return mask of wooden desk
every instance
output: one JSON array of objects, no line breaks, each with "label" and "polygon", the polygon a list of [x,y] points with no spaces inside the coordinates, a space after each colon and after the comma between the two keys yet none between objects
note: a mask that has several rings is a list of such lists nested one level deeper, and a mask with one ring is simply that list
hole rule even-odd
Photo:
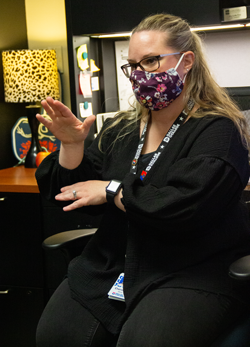
[{"label": "wooden desk", "polygon": [[25,193],[39,193],[39,191],[35,176],[36,168],[25,168],[23,164],[22,166],[14,167],[6,169],[0,170],[0,192],[4,192]]},{"label": "wooden desk", "polygon": [[[35,176],[36,169],[25,168],[24,165],[16,167],[0,170],[0,213],[1,217],[0,250],[0,291],[8,293],[0,296],[1,346],[10,347],[15,346],[36,347],[35,337],[36,327],[44,307],[46,300],[44,296],[45,291],[44,276],[44,257],[41,245],[42,240],[44,239],[42,227],[41,206],[40,195]],[[25,307],[25,315],[23,312],[23,307]]]}]

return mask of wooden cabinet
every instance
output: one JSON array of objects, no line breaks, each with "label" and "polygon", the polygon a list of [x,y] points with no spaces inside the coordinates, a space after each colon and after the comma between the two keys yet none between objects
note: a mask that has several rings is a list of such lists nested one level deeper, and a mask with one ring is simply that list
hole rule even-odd
[{"label": "wooden cabinet", "polygon": [[44,295],[43,254],[41,244],[43,236],[42,236],[40,200],[39,192],[34,175],[35,170],[19,167],[0,171],[0,272],[0,345],[6,347],[35,347],[35,335],[36,327],[45,304]]},{"label": "wooden cabinet", "polygon": [[36,347],[35,339],[36,327],[44,307],[43,291],[41,288],[0,285],[0,291],[2,293],[8,290],[7,294],[0,294],[0,319],[1,323],[0,334],[1,346],[6,347]]},{"label": "wooden cabinet", "polygon": [[42,243],[44,239],[59,232],[75,229],[98,227],[102,215],[92,216],[80,211],[63,212],[61,208],[41,198],[35,177],[35,169],[28,169],[21,167],[0,170],[0,288],[0,346],[7,347],[36,347],[35,340],[36,327],[46,302],[63,279],[67,272],[68,263],[62,251],[45,252],[42,248]]}]

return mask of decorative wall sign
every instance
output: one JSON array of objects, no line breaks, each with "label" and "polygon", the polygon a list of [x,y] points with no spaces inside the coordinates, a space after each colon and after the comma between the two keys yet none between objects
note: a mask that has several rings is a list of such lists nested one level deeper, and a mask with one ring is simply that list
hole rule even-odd
[{"label": "decorative wall sign", "polygon": [[[31,132],[28,121],[27,117],[20,117],[17,121],[12,129],[12,146],[13,152],[15,156],[19,161],[23,159],[26,155],[29,149],[31,142]],[[48,151],[53,152],[60,148],[60,142],[44,125],[40,124],[38,130],[38,138],[41,146],[47,148]],[[43,114],[44,117],[49,118],[48,114]]]}]

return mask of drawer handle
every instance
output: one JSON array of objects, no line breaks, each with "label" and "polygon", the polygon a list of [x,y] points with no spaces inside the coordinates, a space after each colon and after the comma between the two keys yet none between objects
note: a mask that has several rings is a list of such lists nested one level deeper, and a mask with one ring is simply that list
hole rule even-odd
[{"label": "drawer handle", "polygon": [[3,291],[0,291],[0,294],[8,294],[9,292],[8,288],[7,290]]},{"label": "drawer handle", "polygon": [[6,199],[6,197],[2,197],[1,199],[0,197],[0,201],[5,201]]}]

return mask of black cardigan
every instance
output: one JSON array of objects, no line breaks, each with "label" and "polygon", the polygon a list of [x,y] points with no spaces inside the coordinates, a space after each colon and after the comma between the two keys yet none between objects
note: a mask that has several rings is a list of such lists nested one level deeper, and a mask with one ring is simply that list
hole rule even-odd
[{"label": "black cardigan", "polygon": [[[81,255],[73,260],[69,266],[68,275],[72,296],[91,311],[111,333],[117,333],[130,311],[140,298],[155,288],[164,287],[176,287],[193,288],[228,295],[246,302],[249,296],[250,283],[235,282],[228,275],[228,266],[239,257],[250,253],[250,230],[247,209],[240,199],[249,177],[248,153],[242,144],[239,134],[233,122],[226,118],[209,116],[202,118],[191,118],[178,130],[142,183],[139,177],[145,164],[140,161],[137,175],[130,174],[130,166],[138,145],[139,137],[139,126],[123,139],[117,141],[112,149],[111,145],[124,120],[104,137],[102,143],[102,152],[98,148],[98,137],[86,151],[82,163],[75,170],[67,170],[58,164],[58,153],[53,153],[42,162],[36,174],[41,194],[53,201],[60,188],[77,182],[92,179],[108,180],[115,179],[123,181],[124,187],[122,201],[126,209],[126,213],[111,205],[94,206],[84,208],[91,213],[105,212],[100,227]],[[125,303],[108,299],[107,293],[121,272],[125,272],[124,289]]]}]

